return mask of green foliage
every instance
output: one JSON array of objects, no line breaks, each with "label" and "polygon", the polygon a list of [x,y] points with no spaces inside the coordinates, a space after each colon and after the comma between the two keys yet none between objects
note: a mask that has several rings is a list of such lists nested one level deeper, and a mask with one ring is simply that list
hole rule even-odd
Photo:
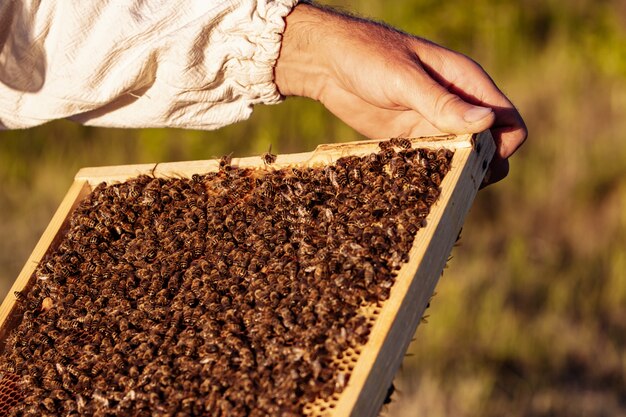
[{"label": "green foliage", "polygon": [[[626,7],[621,0],[538,0],[408,1],[357,0],[332,2],[337,5],[386,22],[468,54],[482,64],[520,109],[530,129],[529,142],[511,159],[511,175],[503,182],[481,191],[466,224],[460,246],[440,283],[429,313],[429,323],[421,326],[403,367],[400,393],[387,412],[392,416],[413,416],[418,412],[432,416],[483,416],[624,415],[626,411],[626,214],[626,21]],[[89,128],[62,121],[24,131],[0,132],[0,290],[7,291],[80,167],[102,165],[213,158],[232,152],[237,156],[263,153],[271,143],[279,153],[310,151],[319,143],[354,140],[359,136],[314,102],[291,98],[283,105],[257,108],[251,120],[214,132],[175,130],[122,130]]]}]

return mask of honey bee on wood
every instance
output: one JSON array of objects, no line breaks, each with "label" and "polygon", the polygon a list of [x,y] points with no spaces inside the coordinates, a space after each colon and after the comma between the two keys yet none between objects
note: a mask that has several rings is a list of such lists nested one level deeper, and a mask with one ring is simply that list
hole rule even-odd
[{"label": "honey bee on wood", "polygon": [[262,160],[266,166],[272,164],[276,161],[277,157],[276,155],[271,153],[272,144],[270,144],[269,147],[268,151],[262,154],[261,157]]},{"label": "honey bee on wood", "polygon": [[21,302],[26,300],[26,296],[24,292],[22,291],[14,291],[14,295],[17,301]]},{"label": "honey bee on wood", "polygon": [[393,146],[404,149],[410,149],[412,145],[410,140],[405,138],[393,138],[391,139],[390,140],[390,144]]},{"label": "honey bee on wood", "polygon": [[220,158],[219,163],[219,169],[220,171],[224,171],[226,172],[231,170],[232,168],[231,164],[232,158],[232,152],[231,154],[225,155]]}]

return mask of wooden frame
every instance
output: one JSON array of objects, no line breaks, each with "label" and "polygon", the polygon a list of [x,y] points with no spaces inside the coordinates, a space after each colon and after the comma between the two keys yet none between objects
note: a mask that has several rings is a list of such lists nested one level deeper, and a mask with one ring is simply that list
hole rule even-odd
[{"label": "wooden frame", "polygon": [[[349,352],[342,361],[352,374],[341,395],[327,402],[311,404],[305,407],[305,414],[313,416],[374,416],[378,414],[388,388],[401,363],[405,353],[436,285],[468,211],[481,184],[495,150],[495,146],[489,130],[476,135],[448,136],[412,139],[413,147],[438,149],[445,148],[455,151],[451,169],[442,182],[440,200],[433,206],[427,220],[427,225],[418,232],[410,253],[410,260],[401,269],[387,301],[379,308],[366,312],[373,325],[369,340],[358,352]],[[63,235],[65,224],[74,207],[99,183],[122,181],[143,174],[168,177],[200,174],[217,170],[219,161],[211,160],[171,163],[132,165],[81,169],[44,233],[0,307],[0,348],[4,348],[4,340],[10,330],[19,323],[20,317],[15,307],[14,291],[28,291],[37,265],[49,250],[55,247]],[[346,155],[364,155],[377,150],[378,141],[361,141],[341,144],[319,145],[315,151],[307,153],[280,155],[272,166],[279,168],[294,165],[312,166],[318,164],[326,164]],[[263,167],[263,162],[257,157],[233,158],[232,164],[244,167]]]}]

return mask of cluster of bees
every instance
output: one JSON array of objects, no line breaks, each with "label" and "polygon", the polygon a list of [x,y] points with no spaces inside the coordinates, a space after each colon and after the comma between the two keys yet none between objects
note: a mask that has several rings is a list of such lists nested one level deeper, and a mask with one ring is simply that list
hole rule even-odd
[{"label": "cluster of bees", "polygon": [[340,370],[336,359],[367,342],[371,325],[363,313],[363,306],[382,304],[389,296],[398,269],[406,261],[416,233],[440,192],[440,182],[449,169],[452,153],[447,150],[412,149],[409,140],[395,139],[380,143],[380,151],[363,157],[347,156],[329,165],[311,168],[273,168],[273,155],[264,155],[265,169],[242,169],[231,165],[228,156],[221,159],[219,171],[186,179],[142,176],[117,185],[101,184],[73,210],[64,240],[37,268],[35,284],[16,295],[24,319],[8,338],[0,363],[1,372],[18,376],[22,401],[10,410],[13,415],[132,415],[301,416],[305,404],[341,393],[350,378],[349,372]]}]

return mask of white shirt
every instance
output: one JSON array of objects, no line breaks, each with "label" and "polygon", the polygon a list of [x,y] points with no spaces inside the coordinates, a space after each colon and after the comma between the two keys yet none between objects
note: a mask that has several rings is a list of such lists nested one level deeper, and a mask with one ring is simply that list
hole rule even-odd
[{"label": "white shirt", "polygon": [[84,124],[114,127],[180,127],[202,129],[213,129],[248,118],[254,104],[279,102],[281,98],[274,83],[274,67],[279,51],[286,16],[296,4],[296,0],[0,0],[0,129],[25,128],[61,118],[69,118]]}]

